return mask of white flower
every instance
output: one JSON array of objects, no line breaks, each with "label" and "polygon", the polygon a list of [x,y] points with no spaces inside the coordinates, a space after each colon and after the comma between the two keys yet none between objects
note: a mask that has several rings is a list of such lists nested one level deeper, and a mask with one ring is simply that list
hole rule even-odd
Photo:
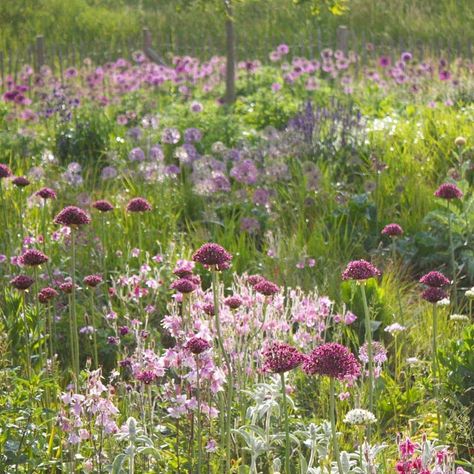
[{"label": "white flower", "polygon": [[398,323],[393,323],[393,324],[388,326],[383,330],[393,335],[403,331],[406,330],[406,327],[401,325]]},{"label": "white flower", "polygon": [[373,413],[367,410],[361,409],[351,409],[346,415],[343,421],[348,424],[353,425],[368,425],[373,424],[377,422],[377,420]]},{"label": "white flower", "polygon": [[465,292],[465,296],[470,299],[474,299],[474,287],[471,288]]},{"label": "white flower", "polygon": [[409,357],[411,358],[407,358],[406,361],[409,365],[416,365],[420,363],[421,361],[416,357]]},{"label": "white flower", "polygon": [[436,303],[439,306],[448,306],[450,305],[450,301],[449,298],[444,298],[442,299]]},{"label": "white flower", "polygon": [[450,320],[453,321],[469,321],[469,317],[467,315],[457,314],[453,314],[450,316]]}]

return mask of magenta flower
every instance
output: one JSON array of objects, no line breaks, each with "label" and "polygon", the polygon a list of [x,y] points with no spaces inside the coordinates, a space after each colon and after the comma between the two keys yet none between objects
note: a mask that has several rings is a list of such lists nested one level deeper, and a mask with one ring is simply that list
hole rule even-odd
[{"label": "magenta flower", "polygon": [[179,292],[179,293],[186,294],[190,293],[196,290],[197,288],[196,284],[192,281],[189,279],[185,278],[181,278],[177,280],[176,280],[171,284],[170,288],[175,290]]},{"label": "magenta flower", "polygon": [[271,296],[278,293],[281,289],[276,284],[265,279],[263,279],[256,283],[253,287],[256,292],[257,292],[266,296]]},{"label": "magenta flower", "polygon": [[449,183],[445,183],[440,185],[436,191],[435,190],[434,196],[437,197],[448,200],[455,199],[459,199],[463,197],[463,193],[455,184]]},{"label": "magenta flower", "polygon": [[92,275],[85,276],[83,280],[84,284],[88,286],[93,288],[97,286],[104,281],[101,275],[96,274],[92,274]]},{"label": "magenta flower", "polygon": [[187,341],[184,347],[192,353],[196,355],[198,355],[209,349],[211,346],[209,342],[202,338],[197,336],[193,337]]},{"label": "magenta flower", "polygon": [[203,305],[203,311],[209,316],[214,316],[215,314],[215,309],[213,303],[205,303],[207,304]]},{"label": "magenta flower", "polygon": [[54,223],[62,225],[71,227],[84,225],[88,224],[92,221],[89,216],[86,212],[79,208],[75,206],[66,206],[54,219]]},{"label": "magenta flower", "polygon": [[174,269],[173,270],[173,274],[181,278],[192,275],[194,269],[195,263],[191,261],[185,260],[178,260]]},{"label": "magenta flower", "polygon": [[149,370],[143,370],[136,375],[137,380],[138,380],[145,384],[145,385],[149,385],[157,378],[157,374],[153,371]]},{"label": "magenta flower", "polygon": [[199,248],[193,255],[192,258],[193,261],[198,262],[206,266],[214,266],[218,269],[222,269],[229,266],[230,262],[232,259],[232,255],[226,251],[223,247],[215,243],[206,243]]},{"label": "magenta flower", "polygon": [[72,281],[68,280],[59,285],[59,288],[63,293],[68,294],[72,293],[73,285]]},{"label": "magenta flower", "polygon": [[146,199],[139,197],[130,200],[126,208],[128,212],[138,213],[143,212],[147,212],[152,210],[152,206],[150,204]]},{"label": "magenta flower", "polygon": [[258,283],[263,280],[266,280],[261,275],[255,274],[257,275],[250,275],[247,279],[248,284],[253,287]]},{"label": "magenta flower", "polygon": [[23,188],[29,185],[30,185],[30,181],[25,177],[21,176],[13,179],[12,182],[14,185],[20,188]]},{"label": "magenta flower", "polygon": [[328,376],[340,380],[349,380],[357,378],[360,374],[361,369],[360,364],[352,353],[345,347],[337,343],[326,343],[317,347],[308,355],[303,363],[303,370],[309,375],[315,375]]},{"label": "magenta flower", "polygon": [[10,284],[15,288],[19,290],[26,290],[32,286],[34,282],[33,278],[30,277],[26,275],[19,275],[10,280]]},{"label": "magenta flower", "polygon": [[49,259],[45,254],[38,250],[34,249],[27,249],[19,258],[19,260],[22,265],[29,266],[38,266],[48,261]]},{"label": "magenta flower", "polygon": [[48,287],[44,287],[38,294],[38,298],[39,302],[43,304],[47,304],[50,301],[60,295],[59,294],[54,288]]},{"label": "magenta flower", "polygon": [[51,199],[55,199],[57,198],[57,194],[56,193],[53,189],[46,187],[44,187],[35,193],[36,196],[40,197],[45,200]]},{"label": "magenta flower", "polygon": [[395,237],[403,235],[403,230],[401,226],[395,223],[393,223],[385,226],[381,232],[382,235],[385,235],[391,237]]},{"label": "magenta flower", "polygon": [[101,212],[109,212],[113,210],[114,208],[112,204],[109,201],[105,200],[96,200],[92,205],[92,207],[100,211]]},{"label": "magenta flower", "polygon": [[438,302],[448,297],[448,295],[444,289],[436,287],[429,287],[422,292],[421,297],[425,300],[433,304]]},{"label": "magenta flower", "polygon": [[231,309],[236,309],[240,307],[243,303],[243,302],[242,298],[238,295],[228,296],[224,301],[224,304],[230,308]]},{"label": "magenta flower", "polygon": [[439,288],[450,285],[450,281],[440,272],[436,271],[431,271],[420,278],[419,282],[427,286]]},{"label": "magenta flower", "polygon": [[0,179],[11,177],[12,173],[10,169],[7,165],[0,163]]},{"label": "magenta flower", "polygon": [[346,268],[342,274],[342,280],[366,280],[380,275],[381,273],[375,266],[368,262],[364,260],[356,260],[349,263]]},{"label": "magenta flower", "polygon": [[305,361],[305,356],[294,347],[282,342],[276,341],[268,346],[262,353],[264,360],[262,371],[270,373],[283,373],[294,369],[301,365]]}]

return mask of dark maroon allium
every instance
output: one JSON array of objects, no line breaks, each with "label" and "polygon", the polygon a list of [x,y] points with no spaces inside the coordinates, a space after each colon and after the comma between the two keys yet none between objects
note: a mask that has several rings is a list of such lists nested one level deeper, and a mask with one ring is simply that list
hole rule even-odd
[{"label": "dark maroon allium", "polygon": [[0,179],[11,177],[12,173],[10,169],[7,165],[3,164],[0,163]]},{"label": "dark maroon allium", "polygon": [[422,298],[427,301],[431,303],[436,303],[448,297],[448,295],[446,291],[441,288],[437,287],[429,287],[423,291],[421,295]]},{"label": "dark maroon allium", "polygon": [[92,275],[85,276],[83,280],[84,284],[88,286],[93,288],[97,286],[104,281],[101,275],[96,274],[92,274]]},{"label": "dark maroon allium", "polygon": [[207,303],[203,305],[203,312],[209,316],[213,316],[215,315],[215,311],[214,304],[212,303]]},{"label": "dark maroon allium", "polygon": [[89,224],[91,220],[88,214],[83,210],[77,207],[73,206],[68,206],[58,213],[54,219],[54,223],[66,226],[79,226]]},{"label": "dark maroon allium", "polygon": [[220,269],[225,269],[226,266],[229,265],[232,259],[232,255],[226,251],[223,247],[215,243],[206,243],[199,248],[192,256],[193,261],[195,261],[207,266],[214,266]]},{"label": "dark maroon allium", "polygon": [[262,368],[264,372],[275,373],[283,373],[294,369],[303,363],[306,357],[295,348],[285,343],[276,341],[263,350],[262,354],[264,358],[264,362]]},{"label": "dark maroon allium", "polygon": [[113,336],[109,336],[107,339],[107,343],[110,345],[118,345],[120,343],[120,339],[117,337]]},{"label": "dark maroon allium", "polygon": [[434,196],[444,199],[448,200],[455,199],[459,199],[463,197],[463,193],[455,184],[449,183],[445,183],[440,185],[436,191],[435,190]]},{"label": "dark maroon allium", "polygon": [[263,279],[256,283],[253,287],[256,292],[257,292],[266,296],[271,296],[279,292],[280,288],[276,284],[265,279]]},{"label": "dark maroon allium", "polygon": [[143,370],[145,371],[142,371],[136,375],[137,380],[138,380],[147,385],[151,384],[156,378],[156,373],[153,371],[147,370]]},{"label": "dark maroon allium", "polygon": [[152,207],[146,199],[139,197],[130,200],[126,208],[128,212],[138,213],[143,212],[151,211]]},{"label": "dark maroon allium", "polygon": [[209,342],[202,338],[197,336],[194,336],[187,341],[184,347],[192,353],[198,355],[209,349],[211,345]]},{"label": "dark maroon allium", "polygon": [[73,284],[72,281],[68,280],[59,285],[59,288],[63,293],[68,294],[72,293],[73,288]]},{"label": "dark maroon allium", "polygon": [[42,264],[47,262],[49,259],[45,254],[40,251],[36,249],[27,249],[19,258],[19,260],[22,265],[29,266],[38,266]]},{"label": "dark maroon allium", "polygon": [[379,276],[381,273],[375,266],[368,262],[364,260],[356,260],[349,263],[346,268],[342,274],[342,280],[365,280],[374,277]]},{"label": "dark maroon allium", "polygon": [[175,275],[179,278],[181,278],[193,275],[194,266],[194,262],[186,260],[182,260],[178,262],[173,270],[173,274]]},{"label": "dark maroon allium", "polygon": [[112,204],[109,201],[105,200],[96,200],[92,205],[92,207],[100,211],[101,212],[109,212],[113,210],[114,208]]},{"label": "dark maroon allium", "polygon": [[391,223],[391,224],[386,225],[381,232],[381,234],[386,236],[393,237],[397,237],[403,235],[404,232],[401,226],[395,223]]},{"label": "dark maroon allium", "polygon": [[238,295],[228,296],[224,301],[224,304],[230,308],[231,309],[236,309],[240,307],[243,303],[243,302],[242,298]]},{"label": "dark maroon allium", "polygon": [[181,293],[186,294],[190,293],[196,290],[197,288],[196,284],[194,282],[187,278],[181,278],[177,280],[176,280],[171,284],[170,288],[175,290]]},{"label": "dark maroon allium", "polygon": [[44,287],[38,294],[38,298],[39,302],[43,304],[47,304],[50,301],[58,296],[59,294],[54,288],[48,287]]},{"label": "dark maroon allium", "polygon": [[118,329],[120,336],[124,336],[128,334],[129,334],[130,330],[128,326],[120,326]]},{"label": "dark maroon allium", "polygon": [[185,275],[182,278],[190,281],[196,285],[196,286],[200,286],[201,284],[201,279],[199,275],[189,274]]},{"label": "dark maroon allium", "polygon": [[32,286],[34,282],[33,278],[30,277],[26,275],[19,275],[10,280],[10,284],[15,288],[19,290],[26,290]]},{"label": "dark maroon allium", "polygon": [[435,287],[439,288],[450,285],[449,279],[444,276],[441,272],[435,271],[431,271],[420,278],[419,282],[427,286],[431,287]]},{"label": "dark maroon allium", "polygon": [[130,368],[132,364],[131,360],[130,358],[126,358],[119,361],[120,368],[121,367],[126,368]]},{"label": "dark maroon allium", "polygon": [[29,185],[30,185],[30,181],[25,177],[21,176],[17,177],[15,177],[12,181],[12,183],[16,186],[20,188],[23,188]]},{"label": "dark maroon allium", "polygon": [[57,198],[57,194],[56,193],[53,189],[46,187],[44,187],[35,193],[36,196],[40,197],[45,200],[51,199],[55,199]]},{"label": "dark maroon allium", "polygon": [[360,364],[354,355],[344,346],[335,342],[323,344],[314,349],[306,358],[303,364],[303,370],[309,375],[317,375],[328,376],[339,380],[356,379],[360,374]]},{"label": "dark maroon allium", "polygon": [[263,280],[266,280],[261,275],[255,274],[257,275],[252,275],[248,276],[247,281],[249,284],[249,285],[253,287],[258,283]]}]

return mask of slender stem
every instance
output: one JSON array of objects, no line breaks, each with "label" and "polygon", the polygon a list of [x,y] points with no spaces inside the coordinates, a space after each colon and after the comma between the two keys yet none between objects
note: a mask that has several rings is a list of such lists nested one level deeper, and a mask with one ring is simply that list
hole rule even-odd
[{"label": "slender stem", "polygon": [[365,316],[365,334],[367,346],[368,361],[369,375],[369,410],[373,413],[374,396],[373,392],[374,384],[374,374],[373,359],[372,342],[371,323],[369,309],[368,307],[365,289],[365,283],[361,283],[361,292]]},{"label": "slender stem", "polygon": [[98,350],[97,339],[97,335],[96,333],[98,328],[96,322],[95,314],[94,299],[94,290],[92,287],[90,290],[90,303],[91,317],[91,321],[93,329],[93,349],[94,367],[96,370],[99,366]]},{"label": "slender stem", "polygon": [[48,304],[47,311],[48,340],[49,344],[49,358],[50,356],[52,370],[54,370],[54,349],[53,336],[52,323],[51,306],[49,305]]},{"label": "slender stem", "polygon": [[335,403],[335,385],[334,378],[330,377],[330,418],[332,435],[333,443],[333,447],[334,455],[336,459],[339,474],[344,474],[340,457],[338,441],[337,440],[336,422]]},{"label": "slender stem", "polygon": [[24,234],[23,212],[23,191],[21,190],[18,192],[20,193],[19,202],[19,213],[20,233],[20,245],[19,247],[21,252],[23,246]]},{"label": "slender stem", "polygon": [[[404,316],[402,303],[401,298],[400,286],[397,283],[396,287],[397,297],[399,309],[399,313],[400,321],[403,326],[404,323]],[[392,252],[392,260],[395,271],[396,250],[396,239],[392,237],[392,244],[391,242]]]},{"label": "slender stem", "polygon": [[73,328],[74,358],[73,360],[75,377],[76,388],[78,387],[79,383],[80,364],[79,349],[78,324],[77,320],[76,307],[76,260],[75,237],[75,230],[71,228],[71,236],[72,258],[71,279],[72,277],[71,307]]},{"label": "slender stem", "polygon": [[5,254],[8,256],[8,262],[10,257],[9,244],[10,240],[9,235],[9,230],[8,221],[5,202],[4,189],[2,185],[2,179],[0,179],[0,204],[2,208],[3,222],[3,230],[6,238],[2,239],[4,247]]},{"label": "slender stem", "polygon": [[200,383],[199,372],[199,357],[200,356],[196,355],[196,375],[197,389],[196,393],[197,403],[197,431],[198,451],[198,455],[197,474],[201,474],[202,464],[202,426],[201,403]]},{"label": "slender stem", "polygon": [[432,363],[433,381],[434,395],[436,404],[437,418],[437,422],[438,436],[441,436],[441,420],[440,405],[441,401],[439,399],[438,371],[437,343],[438,322],[437,313],[437,308],[436,304],[433,304],[433,320],[432,343],[432,356],[433,360]]},{"label": "slender stem", "polygon": [[25,294],[22,290],[22,296],[21,301],[22,303],[21,307],[24,325],[25,334],[26,342],[26,368],[27,376],[30,381],[32,373],[31,358],[31,351],[30,342],[29,325],[24,311],[25,305]]},{"label": "slender stem", "polygon": [[451,270],[453,281],[452,289],[453,303],[453,309],[456,313],[457,309],[457,276],[455,255],[452,234],[452,214],[450,211],[449,199],[447,203],[448,217],[448,230],[449,244],[451,263]]},{"label": "slender stem", "polygon": [[286,474],[290,474],[290,446],[289,429],[288,414],[287,405],[286,394],[285,373],[280,373],[281,379],[282,401],[282,408],[284,413],[285,433],[285,470]]}]

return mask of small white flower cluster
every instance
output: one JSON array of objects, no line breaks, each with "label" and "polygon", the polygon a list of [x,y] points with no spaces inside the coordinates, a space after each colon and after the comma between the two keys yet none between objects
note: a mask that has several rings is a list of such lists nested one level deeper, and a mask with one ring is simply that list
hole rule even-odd
[{"label": "small white flower cluster", "polygon": [[452,314],[449,319],[452,321],[460,322],[463,321],[469,321],[469,317],[467,315],[457,314]]},{"label": "small white flower cluster", "polygon": [[465,292],[465,296],[469,299],[474,299],[474,287],[471,288]]},{"label": "small white flower cluster", "polygon": [[390,333],[391,335],[395,335],[399,332],[406,330],[406,327],[397,323],[392,323],[394,324],[388,326],[383,330],[386,332]]},{"label": "small white flower cluster", "polygon": [[348,424],[353,425],[368,425],[373,424],[377,422],[375,415],[371,412],[367,410],[361,409],[351,409],[346,415],[343,421]]}]

